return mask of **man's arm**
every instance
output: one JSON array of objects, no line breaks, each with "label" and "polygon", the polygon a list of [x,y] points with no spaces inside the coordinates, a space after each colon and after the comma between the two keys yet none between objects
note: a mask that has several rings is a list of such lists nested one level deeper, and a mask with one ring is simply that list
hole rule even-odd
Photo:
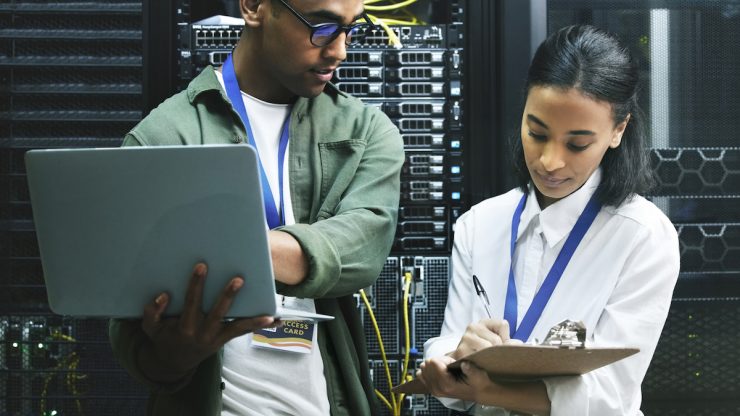
[{"label": "man's arm", "polygon": [[275,280],[283,283],[287,285],[297,285],[304,281],[309,272],[309,267],[307,258],[300,244],[292,235],[282,231],[269,231],[269,242]]},{"label": "man's arm", "polygon": [[355,293],[358,289],[372,285],[380,272],[391,247],[396,229],[400,191],[400,172],[404,160],[403,145],[397,129],[385,118],[386,122],[377,123],[378,132],[373,132],[365,148],[358,167],[347,187],[342,189],[342,194],[334,212],[330,216],[320,211],[318,221],[311,224],[294,224],[279,229],[290,234],[299,242],[307,259],[308,273],[303,282],[294,286],[278,284],[278,291],[284,295],[308,298],[339,297]]}]

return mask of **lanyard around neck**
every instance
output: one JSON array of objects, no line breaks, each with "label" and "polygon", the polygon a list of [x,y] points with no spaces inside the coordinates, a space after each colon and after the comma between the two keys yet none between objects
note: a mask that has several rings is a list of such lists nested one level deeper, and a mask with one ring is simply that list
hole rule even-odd
[{"label": "lanyard around neck", "polygon": [[513,269],[517,235],[521,216],[527,200],[526,192],[522,197],[514,213],[512,220],[510,251],[511,260],[504,312],[504,318],[509,323],[510,333],[510,338],[526,342],[533,330],[571,258],[583,237],[593,222],[601,207],[595,196],[592,196],[571,231],[555,261],[522,320],[521,324],[517,328],[517,298],[516,287]]},{"label": "lanyard around neck", "polygon": [[[283,125],[280,138],[278,150],[278,180],[280,203],[280,208],[278,212],[265,171],[260,157],[260,175],[266,219],[270,230],[285,224],[284,210],[283,183],[283,168],[289,136],[290,115],[288,115]],[[234,68],[231,53],[223,64],[222,71],[226,92],[234,108],[240,117],[244,125],[247,135],[248,143],[256,150],[259,159],[259,152],[257,147],[243,100]]]}]

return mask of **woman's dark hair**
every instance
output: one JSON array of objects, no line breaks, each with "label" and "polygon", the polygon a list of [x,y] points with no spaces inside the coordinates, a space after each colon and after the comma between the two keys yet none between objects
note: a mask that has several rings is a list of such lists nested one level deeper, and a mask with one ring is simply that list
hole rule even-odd
[{"label": "woman's dark hair", "polygon": [[[608,149],[601,162],[602,180],[596,191],[596,197],[604,205],[617,206],[635,194],[642,194],[654,187],[655,181],[645,144],[644,117],[637,103],[637,95],[639,79],[637,64],[629,50],[612,34],[592,26],[578,25],[562,28],[548,37],[538,48],[529,69],[525,90],[526,95],[534,87],[549,87],[565,90],[575,89],[590,98],[610,103],[615,126],[624,121],[629,114],[630,118],[623,135],[620,146]],[[514,139],[514,166],[522,189],[526,192],[531,178],[525,162],[521,139]]]}]

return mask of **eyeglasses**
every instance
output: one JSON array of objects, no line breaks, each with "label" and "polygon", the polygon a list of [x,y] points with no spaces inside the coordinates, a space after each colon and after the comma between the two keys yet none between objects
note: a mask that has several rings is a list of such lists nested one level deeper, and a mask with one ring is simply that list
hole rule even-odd
[{"label": "eyeglasses", "polygon": [[345,43],[348,46],[361,42],[364,38],[367,30],[374,26],[367,14],[363,12],[361,16],[368,23],[356,23],[345,26],[337,23],[331,23],[311,24],[307,19],[294,9],[284,0],[279,0],[285,7],[305,25],[310,29],[310,42],[317,47],[323,47],[331,43],[342,33],[346,34]]}]

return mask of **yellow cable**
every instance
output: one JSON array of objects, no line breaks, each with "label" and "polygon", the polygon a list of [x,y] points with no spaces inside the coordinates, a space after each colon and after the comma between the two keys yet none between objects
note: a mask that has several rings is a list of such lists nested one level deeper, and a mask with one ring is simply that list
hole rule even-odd
[{"label": "yellow cable", "polygon": [[365,304],[376,334],[379,344],[382,359],[387,378],[392,407],[391,410],[395,415],[397,406],[396,403],[395,394],[390,390],[393,386],[392,377],[390,371],[379,327],[372,308],[364,291],[364,289],[360,289],[360,294],[364,303]]},{"label": "yellow cable", "polygon": [[394,19],[386,18],[382,18],[382,21],[390,25],[410,25],[408,26],[418,25],[418,23],[413,21],[407,21]]},{"label": "yellow cable", "polygon": [[[42,415],[46,410],[46,398],[48,391],[49,384],[59,371],[66,367],[66,373],[64,380],[68,390],[74,397],[79,397],[80,393],[77,387],[76,381],[86,378],[86,375],[76,374],[80,359],[76,352],[72,351],[71,353],[62,358],[56,366],[52,370],[50,374],[45,377],[41,395],[40,408]],[[64,334],[57,330],[51,333],[52,339],[58,339],[69,342],[76,342],[75,338]],[[79,398],[75,398],[75,402],[79,415],[83,414],[82,404]]]},{"label": "yellow cable", "polygon": [[57,370],[58,366],[57,367],[53,369],[51,373],[45,377],[43,387],[41,394],[40,407],[40,412],[42,415],[45,413],[46,405],[46,397],[48,393],[48,385],[52,378],[53,378],[54,374],[53,370]]},{"label": "yellow cable", "polygon": [[[380,3],[388,3],[391,5],[396,5],[398,0],[364,0],[364,5],[370,5]],[[405,1],[407,0],[402,0]]]},{"label": "yellow cable", "polygon": [[[401,3],[392,3],[389,5],[375,5],[378,3],[386,2],[391,0],[365,0],[364,3],[367,11],[387,11],[393,14],[388,16],[378,16],[378,18],[384,21],[388,24],[401,25],[411,25],[426,24],[418,19],[418,17],[410,12],[406,7],[418,1],[419,0],[405,0]],[[411,20],[406,20],[398,19],[394,15],[398,13],[402,13]]]},{"label": "yellow cable", "polygon": [[[410,272],[406,272],[404,275],[403,304],[404,331],[405,337],[405,352],[401,376],[402,378],[402,382],[405,381],[408,370],[410,357],[410,328],[408,312],[409,306],[409,302],[408,302],[410,286],[412,281],[412,276]],[[405,396],[404,394],[400,394],[398,400],[399,404],[397,416],[400,416],[400,406]]]},{"label": "yellow cable", "polygon": [[[48,394],[48,390],[49,384],[59,372],[65,367],[67,368],[67,372],[65,376],[65,381],[70,392],[77,396],[76,390],[70,383],[71,374],[69,370],[76,368],[76,364],[78,360],[74,351],[59,361],[57,365],[51,369],[50,373],[44,378],[44,382],[41,394],[40,407],[40,413],[43,414],[46,412],[46,397]],[[77,407],[81,407],[80,402]]]},{"label": "yellow cable", "polygon": [[[408,379],[407,375],[410,359],[410,327],[408,310],[409,308],[409,294],[412,281],[412,275],[409,271],[404,274],[403,303],[404,333],[405,337],[405,353],[402,368],[401,379],[402,383]],[[379,327],[373,311],[368,299],[363,289],[360,289],[360,294],[367,309],[373,325],[380,347],[381,355],[389,385],[389,389],[393,388],[392,378],[389,367]],[[394,416],[400,416],[402,409],[402,402],[405,395],[401,393],[397,400],[391,391],[391,402],[378,390],[375,389],[376,396],[389,408]]]},{"label": "yellow cable", "polygon": [[413,23],[416,24],[426,24],[426,23],[419,21],[418,17],[406,9],[402,9],[401,12],[402,13],[408,17],[411,18]]},{"label": "yellow cable", "polygon": [[377,24],[383,28],[387,34],[389,39],[389,44],[397,48],[401,48],[403,46],[393,30],[380,18],[374,15],[368,14],[371,19],[377,21]]},{"label": "yellow cable", "polygon": [[76,339],[70,336],[64,334],[57,330],[52,333],[52,338],[55,338],[71,342],[76,342]]},{"label": "yellow cable", "polygon": [[392,5],[378,6],[369,5],[366,2],[365,10],[372,11],[388,11],[393,10],[400,9],[407,6],[417,2],[419,0],[406,0],[399,3],[393,4]]},{"label": "yellow cable", "polygon": [[[77,368],[79,364],[80,359],[76,352],[72,352],[69,357],[70,357],[70,364],[68,368],[69,371],[66,378],[68,389],[72,393],[74,397],[79,397],[80,393],[77,388],[77,380],[86,378],[86,376],[77,374]],[[83,413],[81,402],[79,398],[75,398],[75,403],[79,414],[82,415],[82,411]]]},{"label": "yellow cable", "polygon": [[392,405],[391,404],[385,396],[377,389],[374,390],[376,395],[389,409],[389,410],[393,411]]}]

